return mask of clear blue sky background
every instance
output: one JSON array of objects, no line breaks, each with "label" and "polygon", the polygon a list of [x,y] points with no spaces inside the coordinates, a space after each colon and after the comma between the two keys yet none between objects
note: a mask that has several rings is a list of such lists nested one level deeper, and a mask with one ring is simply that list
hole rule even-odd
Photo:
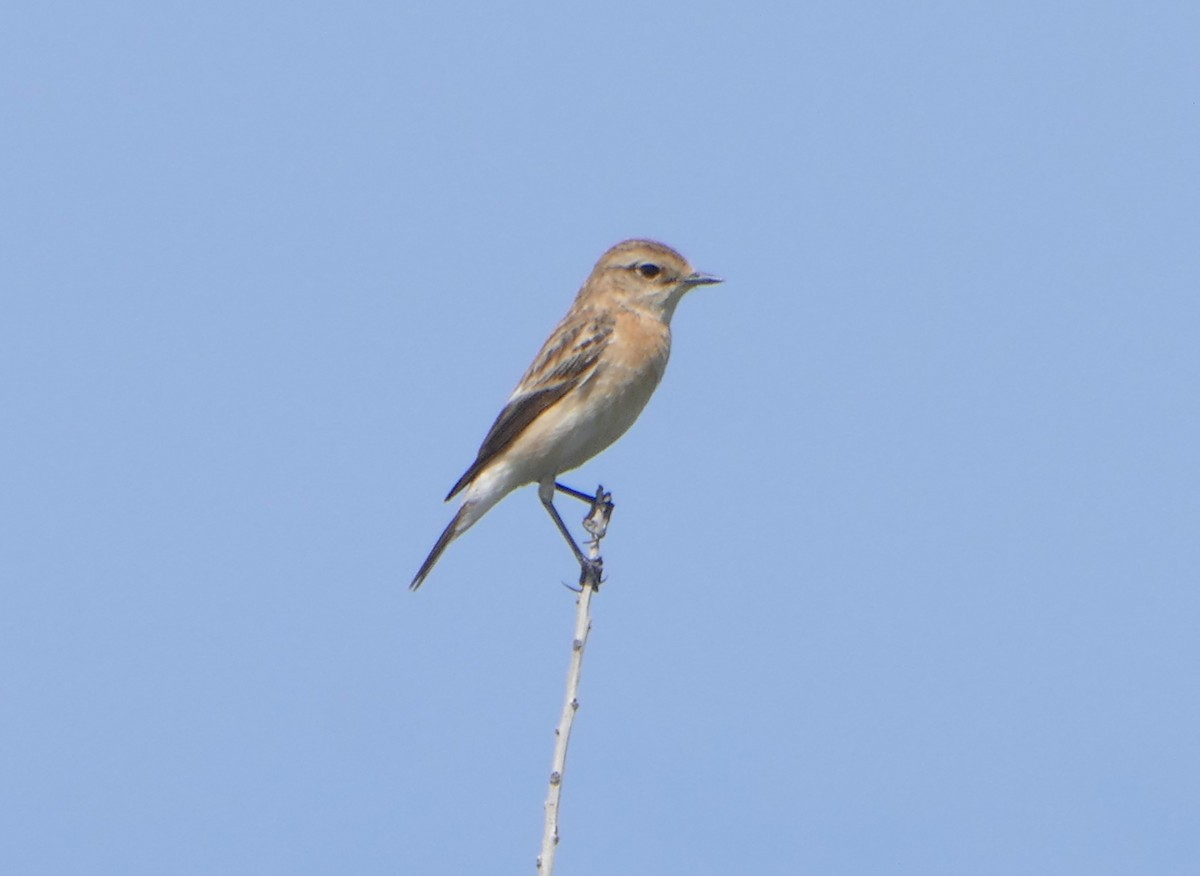
[{"label": "clear blue sky background", "polygon": [[451,550],[418,595],[405,587],[452,510],[441,504],[515,382],[602,250],[626,236],[656,236],[729,282],[694,293],[677,312],[672,367],[644,417],[618,445],[569,479],[613,488],[616,502],[564,798],[562,874],[1192,874],[1200,857],[1200,6],[1178,3],[205,4],[37,2],[8,7],[0,33],[0,289],[0,451],[0,871],[15,874],[532,873],[571,633],[573,564],[530,489],[509,498]]}]

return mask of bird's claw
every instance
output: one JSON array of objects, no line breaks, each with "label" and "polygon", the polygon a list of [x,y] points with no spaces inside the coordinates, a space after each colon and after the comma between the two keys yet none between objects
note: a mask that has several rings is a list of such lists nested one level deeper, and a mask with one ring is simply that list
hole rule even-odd
[{"label": "bird's claw", "polygon": [[587,559],[581,562],[581,571],[579,583],[581,589],[589,586],[598,591],[599,587],[603,580],[603,562],[602,558],[598,557],[594,559]]},{"label": "bird's claw", "polygon": [[611,500],[611,493],[604,490],[602,485],[597,487],[596,494],[592,501],[590,511],[583,521],[583,527],[592,537],[597,542],[604,537],[614,506]]}]

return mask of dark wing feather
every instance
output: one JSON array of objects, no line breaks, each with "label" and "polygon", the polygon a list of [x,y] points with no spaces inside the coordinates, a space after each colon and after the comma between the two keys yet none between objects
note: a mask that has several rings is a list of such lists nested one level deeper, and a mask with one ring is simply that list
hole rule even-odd
[{"label": "dark wing feather", "polygon": [[532,422],[586,379],[594,368],[611,336],[615,322],[613,315],[584,312],[570,317],[556,329],[537,356],[519,385],[524,390],[509,402],[498,416],[481,445],[476,459],[447,495],[447,501],[463,489],[489,464],[518,438]]}]

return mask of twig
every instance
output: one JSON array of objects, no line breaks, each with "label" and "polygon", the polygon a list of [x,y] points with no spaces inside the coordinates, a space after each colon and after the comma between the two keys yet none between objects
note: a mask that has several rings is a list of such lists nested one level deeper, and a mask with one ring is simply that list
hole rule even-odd
[{"label": "twig", "polygon": [[592,537],[587,546],[588,557],[593,563],[585,567],[577,602],[577,614],[563,710],[557,729],[553,761],[545,807],[545,821],[541,852],[537,860],[538,873],[542,876],[552,876],[557,845],[559,840],[558,819],[568,746],[575,715],[579,707],[578,694],[584,652],[591,625],[590,616],[590,602],[600,583],[599,571],[602,567],[599,551],[600,540],[604,537],[614,507],[609,494],[599,485],[589,513],[582,524]]}]

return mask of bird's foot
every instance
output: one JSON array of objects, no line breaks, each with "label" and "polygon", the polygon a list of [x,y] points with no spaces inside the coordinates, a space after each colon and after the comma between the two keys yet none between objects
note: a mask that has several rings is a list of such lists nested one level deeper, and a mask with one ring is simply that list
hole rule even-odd
[{"label": "bird's foot", "polygon": [[602,486],[598,486],[595,497],[593,497],[589,513],[583,522],[583,526],[596,543],[604,537],[614,506],[611,493],[604,490]]},{"label": "bird's foot", "polygon": [[594,591],[598,591],[599,587],[603,580],[603,560],[599,557],[592,559],[586,559],[581,562],[581,572],[579,582],[581,590],[586,587],[591,587]]}]

